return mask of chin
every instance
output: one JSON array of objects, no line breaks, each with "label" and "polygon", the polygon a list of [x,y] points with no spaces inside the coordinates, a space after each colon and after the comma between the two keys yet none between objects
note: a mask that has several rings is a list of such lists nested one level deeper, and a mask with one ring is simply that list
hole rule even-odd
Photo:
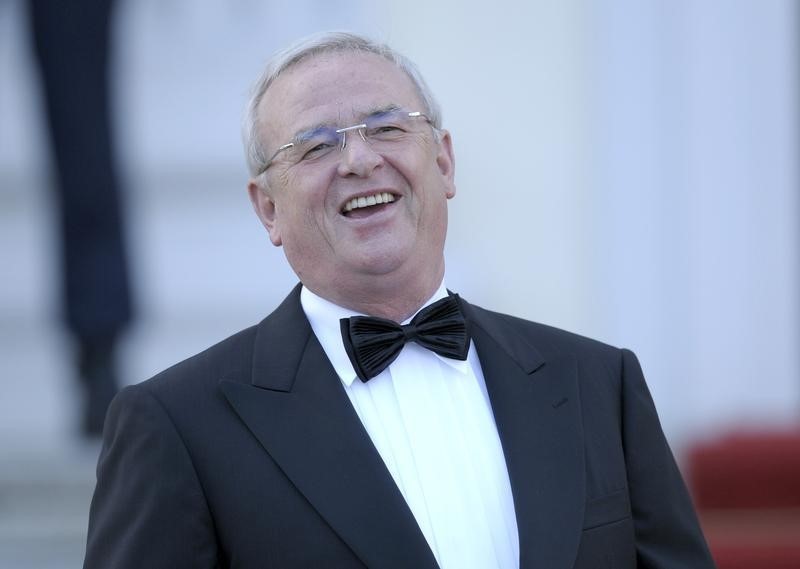
[{"label": "chin", "polygon": [[358,271],[363,274],[369,275],[380,276],[394,273],[398,269],[403,266],[403,262],[391,258],[383,257],[381,258],[362,260],[358,265]]},{"label": "chin", "polygon": [[382,275],[391,274],[405,265],[411,257],[410,252],[395,249],[391,250],[375,248],[364,252],[352,261],[351,266],[356,268],[361,274]]}]

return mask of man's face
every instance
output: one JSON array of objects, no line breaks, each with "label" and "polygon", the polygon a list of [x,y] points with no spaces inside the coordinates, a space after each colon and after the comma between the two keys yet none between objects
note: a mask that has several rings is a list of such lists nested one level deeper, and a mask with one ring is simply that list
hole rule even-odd
[{"label": "man's face", "polygon": [[[249,185],[250,198],[274,245],[282,245],[289,263],[305,285],[326,298],[339,298],[349,290],[356,291],[371,278],[390,276],[403,280],[419,272],[443,272],[443,251],[447,222],[446,200],[454,196],[454,161],[449,133],[442,130],[439,139],[424,119],[415,119],[412,129],[388,151],[362,139],[356,129],[347,133],[345,149],[333,151],[324,161],[307,160],[293,163],[290,152],[280,152],[259,183],[252,179]],[[357,124],[376,111],[394,107],[408,111],[426,111],[415,88],[406,74],[392,63],[375,54],[343,52],[318,55],[293,66],[276,79],[265,94],[259,108],[261,133],[266,133],[266,156],[271,156],[279,146],[320,125],[345,127]],[[385,197],[388,193],[394,201],[345,212],[346,206],[355,198]]]}]

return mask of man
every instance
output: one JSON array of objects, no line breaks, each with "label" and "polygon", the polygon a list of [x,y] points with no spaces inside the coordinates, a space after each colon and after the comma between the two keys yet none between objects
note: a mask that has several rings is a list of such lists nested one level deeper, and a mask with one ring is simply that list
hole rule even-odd
[{"label": "man", "polygon": [[685,489],[666,443],[634,354],[586,339],[470,305],[443,288],[447,200],[456,195],[451,135],[441,128],[438,107],[412,64],[389,48],[349,34],[324,34],[276,55],[255,89],[245,136],[250,169],[249,196],[274,245],[281,246],[302,284],[264,321],[118,396],[109,411],[89,529],[86,568],[355,567],[693,568],[713,567]]}]

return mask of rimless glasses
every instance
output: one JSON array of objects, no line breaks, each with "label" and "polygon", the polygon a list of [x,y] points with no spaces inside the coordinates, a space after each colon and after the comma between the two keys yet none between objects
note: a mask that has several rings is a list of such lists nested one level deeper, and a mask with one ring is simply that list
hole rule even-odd
[{"label": "rimless glasses", "polygon": [[262,173],[272,166],[278,156],[289,165],[295,165],[304,162],[320,162],[337,154],[333,150],[343,150],[347,144],[347,134],[354,131],[377,152],[389,152],[405,141],[421,120],[430,124],[430,119],[419,111],[410,112],[396,109],[370,114],[361,123],[345,127],[318,126],[299,133],[289,142],[279,147],[258,173]]}]

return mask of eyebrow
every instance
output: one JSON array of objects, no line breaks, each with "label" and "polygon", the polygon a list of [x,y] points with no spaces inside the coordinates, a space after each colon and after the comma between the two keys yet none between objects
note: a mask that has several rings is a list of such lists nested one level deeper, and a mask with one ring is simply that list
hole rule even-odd
[{"label": "eyebrow", "polygon": [[[296,143],[309,139],[322,130],[330,128],[334,128],[338,125],[333,125],[329,122],[319,122],[297,131],[290,141]],[[382,105],[384,106],[373,107],[358,116],[364,117],[361,119],[362,123],[366,119],[398,110],[402,108],[395,104]]]}]

